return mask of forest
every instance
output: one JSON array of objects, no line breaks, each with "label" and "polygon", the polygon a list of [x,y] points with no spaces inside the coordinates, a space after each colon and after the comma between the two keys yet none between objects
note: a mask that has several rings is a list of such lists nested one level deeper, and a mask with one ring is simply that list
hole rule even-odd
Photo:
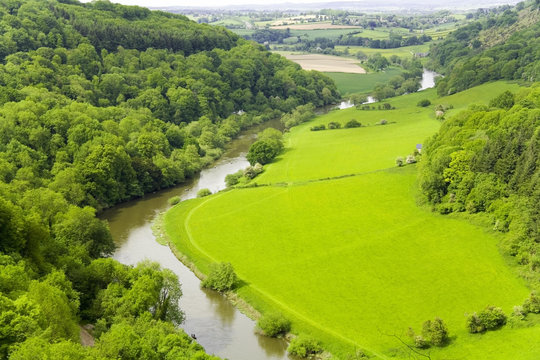
[{"label": "forest", "polygon": [[[177,304],[182,292],[175,274],[152,263],[142,263],[132,268],[106,257],[115,250],[107,224],[96,218],[96,213],[115,204],[185,181],[219,156],[228,142],[246,127],[277,117],[309,102],[319,106],[335,102],[339,97],[333,82],[322,74],[302,71],[299,66],[221,28],[197,24],[182,16],[101,1],[83,4],[69,0],[29,1],[10,0],[0,3],[0,322],[0,358],[26,359],[31,355],[37,359],[46,359],[53,355],[66,359],[117,359],[212,358],[176,325],[183,321],[183,315]],[[89,348],[79,345],[79,324],[95,324],[96,346]]]},{"label": "forest", "polygon": [[540,16],[540,2],[534,1],[526,6],[522,3],[496,16],[486,17],[460,28],[453,32],[442,42],[431,47],[430,52],[430,67],[447,76],[439,81],[437,88],[439,95],[449,95],[489,81],[502,79],[509,80],[520,80],[530,82],[539,81],[540,69],[539,65],[540,55],[538,51],[540,46],[539,39],[540,24],[538,20]]}]

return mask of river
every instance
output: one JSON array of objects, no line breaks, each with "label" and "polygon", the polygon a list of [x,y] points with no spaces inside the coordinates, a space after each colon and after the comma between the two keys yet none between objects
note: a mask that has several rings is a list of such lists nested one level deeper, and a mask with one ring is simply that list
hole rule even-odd
[{"label": "river", "polygon": [[418,91],[420,91],[435,87],[435,78],[441,75],[433,71],[429,70],[428,70],[424,68],[422,76],[421,85]]},{"label": "river", "polygon": [[[248,166],[245,156],[257,133],[267,127],[282,128],[279,120],[273,120],[244,131],[239,137],[231,142],[226,152],[212,167],[202,170],[198,177],[185,184],[149,195],[117,206],[102,213],[100,217],[108,221],[112,235],[117,247],[113,257],[122,263],[132,265],[146,259],[158,262],[162,267],[172,269],[178,276],[182,287],[183,295],[180,301],[180,307],[185,313],[186,320],[181,327],[189,334],[193,334],[208,353],[233,360],[270,360],[289,359],[286,352],[287,344],[284,340],[270,338],[255,334],[255,322],[239,311],[223,296],[213,291],[200,288],[200,281],[192,272],[175,257],[168,247],[159,244],[152,232],[152,224],[157,215],[169,208],[168,199],[174,196],[179,196],[184,200],[196,197],[198,190],[206,187],[214,193],[225,188],[224,177]],[[434,79],[437,74],[428,70],[424,70],[421,90],[434,86]],[[344,109],[352,106],[351,102],[343,102],[337,107]]]},{"label": "river", "polygon": [[234,307],[225,297],[214,291],[201,289],[199,279],[175,257],[168,247],[158,244],[152,232],[152,223],[156,216],[168,208],[168,199],[179,194],[183,200],[196,197],[197,190],[207,188],[214,192],[225,188],[224,177],[229,174],[249,166],[245,156],[257,133],[267,127],[281,127],[277,119],[255,127],[242,133],[240,137],[232,141],[224,155],[210,168],[202,170],[199,176],[187,184],[148,195],[143,198],[122,204],[103,212],[101,218],[108,220],[111,232],[117,246],[113,257],[122,263],[131,265],[147,259],[160,263],[162,267],[169,268],[178,275],[182,287],[183,295],[180,301],[180,307],[185,313],[186,320],[181,327],[189,334],[195,334],[199,343],[205,348],[208,353],[233,360],[249,360],[253,359],[268,360],[288,359],[286,352],[287,344],[284,340],[265,337],[254,333],[256,323]]}]

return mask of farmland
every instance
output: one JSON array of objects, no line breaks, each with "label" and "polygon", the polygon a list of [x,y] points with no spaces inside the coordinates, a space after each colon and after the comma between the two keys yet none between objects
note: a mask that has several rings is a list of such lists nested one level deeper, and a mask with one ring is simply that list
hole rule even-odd
[{"label": "farmland", "polygon": [[[430,352],[435,357],[478,359],[507,359],[512,349],[520,349],[513,358],[530,359],[540,356],[538,348],[526,345],[540,335],[539,326],[515,329],[507,328],[480,337],[466,333],[464,314],[492,305],[500,306],[507,313],[527,296],[529,290],[506,263],[497,248],[498,237],[458,216],[450,218],[434,214],[417,204],[416,170],[414,164],[397,169],[394,162],[396,156],[405,156],[437,130],[440,123],[434,119],[433,108],[419,108],[415,104],[424,97],[435,103],[454,104],[454,112],[467,106],[471,98],[482,104],[505,89],[515,90],[518,86],[499,82],[485,85],[445,98],[437,98],[433,90],[399,97],[389,102],[397,109],[388,111],[350,109],[331,112],[305,124],[292,128],[285,138],[286,151],[256,179],[257,187],[235,189],[205,198],[182,202],[166,214],[166,229],[175,246],[205,273],[210,262],[225,261],[232,263],[244,284],[236,292],[262,312],[277,308],[293,321],[293,332],[311,334],[320,339],[331,352],[345,357],[360,348],[380,358],[407,358],[411,355],[395,337],[404,337],[409,325],[418,331],[423,321],[439,316],[448,324],[452,338],[450,346]],[[365,126],[358,128],[312,132],[309,127],[333,121],[343,124],[354,117]],[[383,118],[388,121],[387,125],[376,125]]]},{"label": "farmland", "polygon": [[325,74],[334,80],[342,96],[346,96],[355,93],[368,93],[379,83],[384,83],[393,77],[400,74],[402,70],[396,67],[389,67],[383,71],[377,72],[372,72],[364,74],[354,74],[338,72],[327,72]]},{"label": "farmland", "polygon": [[315,70],[323,72],[338,72],[358,74],[364,74],[366,71],[358,65],[356,60],[333,56],[328,55],[308,54],[303,55],[291,54],[285,54],[284,57],[297,63],[305,70]]}]

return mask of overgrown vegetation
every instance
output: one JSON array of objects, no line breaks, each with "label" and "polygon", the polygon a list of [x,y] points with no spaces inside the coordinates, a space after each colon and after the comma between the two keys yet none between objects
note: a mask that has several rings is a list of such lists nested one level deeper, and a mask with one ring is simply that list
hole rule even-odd
[{"label": "overgrown vegetation", "polygon": [[257,321],[257,325],[260,330],[266,335],[271,337],[275,337],[286,334],[290,331],[291,325],[290,321],[284,317],[282,313],[270,312],[272,313],[265,314]]},{"label": "overgrown vegetation", "polygon": [[236,274],[231,264],[229,263],[215,263],[211,264],[209,273],[206,279],[201,282],[201,286],[222,292],[226,291],[231,290],[237,285],[238,279]]},{"label": "overgrown vegetation", "polygon": [[304,335],[300,335],[292,339],[289,345],[287,350],[289,354],[297,356],[302,358],[306,358],[312,355],[314,355],[322,352],[322,348],[319,342],[310,336]]}]

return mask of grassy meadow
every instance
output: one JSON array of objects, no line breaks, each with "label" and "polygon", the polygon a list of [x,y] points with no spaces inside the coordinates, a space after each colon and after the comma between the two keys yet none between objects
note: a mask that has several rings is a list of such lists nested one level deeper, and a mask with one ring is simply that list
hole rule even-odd
[{"label": "grassy meadow", "polygon": [[345,49],[348,49],[350,55],[355,55],[359,52],[361,52],[368,56],[375,55],[373,54],[379,53],[384,56],[389,57],[393,55],[396,55],[400,57],[411,57],[415,53],[423,53],[429,51],[429,44],[422,44],[389,49],[378,49],[359,46],[348,46],[340,45],[335,47],[335,49],[341,51],[345,51]]},{"label": "grassy meadow", "polygon": [[[406,155],[438,129],[440,122],[434,118],[434,104],[453,104],[456,112],[472,99],[482,104],[506,89],[515,90],[517,85],[496,82],[441,99],[431,90],[399,97],[389,101],[398,109],[386,111],[349,109],[331,112],[292,129],[285,137],[286,149],[254,182],[258,187],[232,189],[204,198],[186,201],[172,208],[165,216],[165,226],[172,243],[202,271],[207,273],[209,262],[231,261],[242,281],[238,294],[262,312],[277,308],[293,321],[293,332],[311,334],[322,341],[327,349],[340,358],[346,358],[357,349],[362,349],[378,358],[410,359],[411,353],[396,337],[405,339],[408,326],[420,332],[423,321],[439,316],[447,323],[451,337],[451,345],[430,350],[431,359],[535,359],[540,357],[540,348],[532,345],[540,335],[540,326],[513,329],[509,326],[483,335],[469,335],[465,328],[465,315],[489,305],[501,306],[507,314],[528,296],[529,290],[500,254],[497,247],[498,239],[494,234],[463,219],[435,214],[417,204],[416,166],[395,167],[395,157]],[[353,117],[366,126],[359,128],[311,132],[310,126],[336,121],[343,124]],[[424,98],[432,99],[433,106],[418,108],[415,103]],[[382,119],[389,121],[388,125],[375,125]],[[532,318],[531,323],[540,322],[539,318]]]},{"label": "grassy meadow", "polygon": [[364,74],[355,74],[339,72],[326,72],[325,74],[333,79],[337,86],[342,96],[349,95],[355,93],[367,93],[374,89],[375,85],[379,83],[385,83],[395,76],[401,74],[402,70],[396,67],[389,67],[384,71],[376,72],[372,72]]}]

